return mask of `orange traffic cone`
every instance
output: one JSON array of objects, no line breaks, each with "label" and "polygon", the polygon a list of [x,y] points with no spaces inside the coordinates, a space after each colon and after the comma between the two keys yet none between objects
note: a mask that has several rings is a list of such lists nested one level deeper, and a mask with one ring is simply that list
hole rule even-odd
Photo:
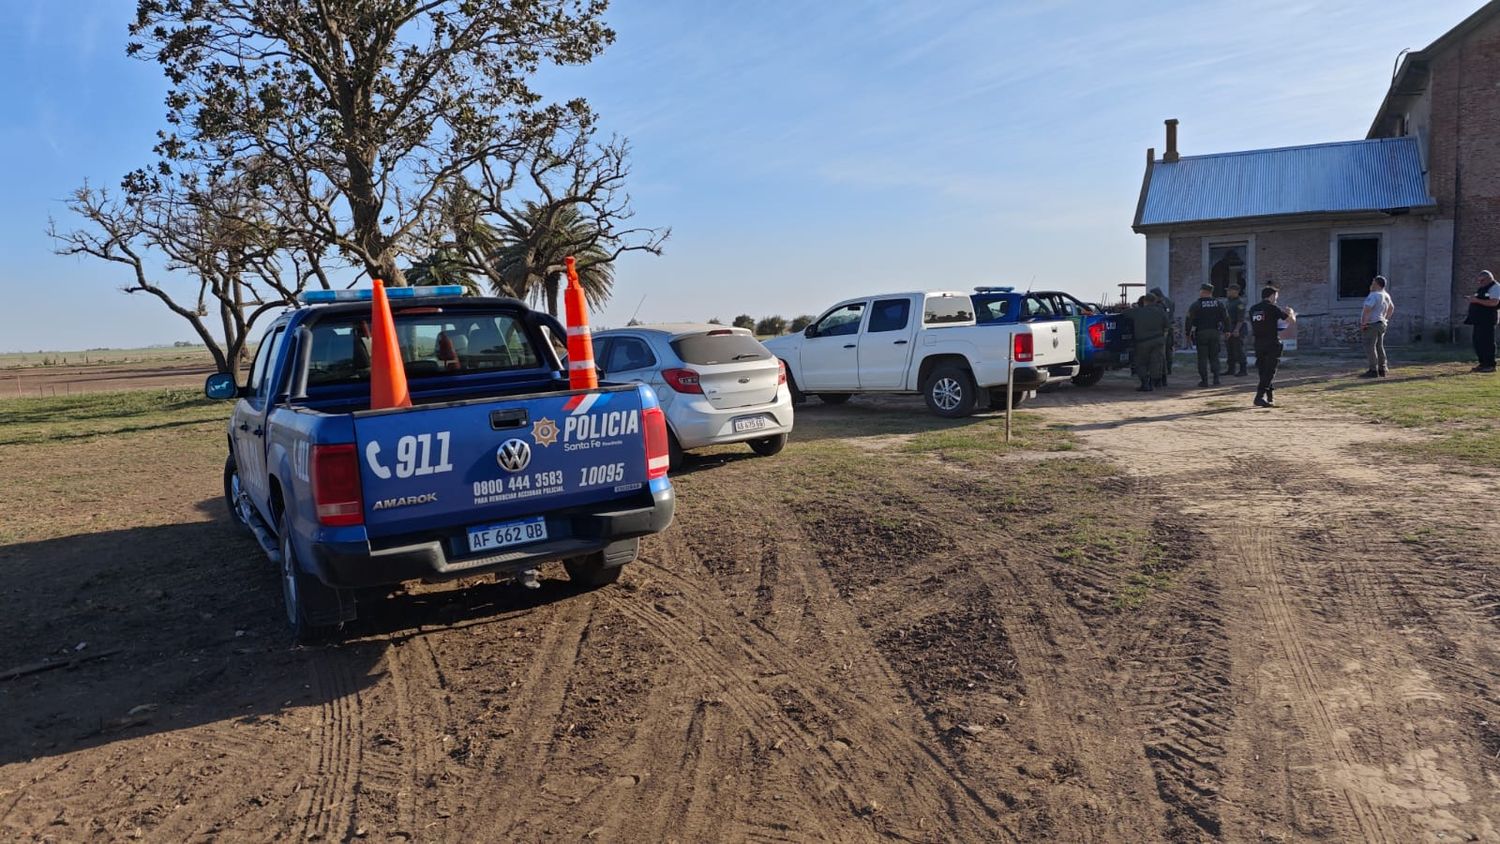
[{"label": "orange traffic cone", "polygon": [[371,359],[371,410],[411,406],[411,402],[402,358],[396,336],[393,317],[382,281],[374,278],[373,285]]},{"label": "orange traffic cone", "polygon": [[598,382],[593,353],[585,296],[577,275],[575,258],[569,255],[565,260],[568,283],[564,293],[565,317],[568,336],[567,341],[570,388],[575,389],[594,389],[598,387]]}]

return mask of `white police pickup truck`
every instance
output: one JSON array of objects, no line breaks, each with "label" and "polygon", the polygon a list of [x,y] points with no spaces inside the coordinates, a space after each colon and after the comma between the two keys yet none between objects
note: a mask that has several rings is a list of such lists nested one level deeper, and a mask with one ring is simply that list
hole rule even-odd
[{"label": "white police pickup truck", "polygon": [[967,292],[938,291],[901,293],[853,298],[834,305],[801,333],[770,339],[763,344],[785,363],[794,395],[815,394],[825,402],[839,403],[859,393],[922,393],[931,412],[954,419],[972,414],[983,395],[990,406],[1003,405],[1006,388],[1018,393],[1038,388],[1052,379],[1076,375],[1076,327],[1070,322],[976,325],[975,303]]}]

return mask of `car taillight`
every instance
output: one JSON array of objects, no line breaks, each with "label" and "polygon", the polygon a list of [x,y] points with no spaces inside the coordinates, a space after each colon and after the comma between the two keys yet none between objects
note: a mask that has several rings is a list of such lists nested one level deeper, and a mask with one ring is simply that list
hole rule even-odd
[{"label": "car taillight", "polygon": [[670,462],[667,427],[664,414],[660,406],[643,408],[642,416],[648,474],[648,480],[659,478],[667,475]]},{"label": "car taillight", "polygon": [[679,393],[690,394],[703,394],[699,374],[691,369],[665,369],[661,371],[662,377],[673,390]]},{"label": "car taillight", "polygon": [[1028,330],[1014,334],[1013,349],[1013,360],[1017,362],[1028,362],[1033,360],[1034,356],[1033,336]]},{"label": "car taillight", "polygon": [[316,512],[320,524],[327,526],[347,526],[363,524],[363,507],[357,448],[353,443],[330,445],[313,445],[311,456],[311,479]]},{"label": "car taillight", "polygon": [[1105,346],[1105,324],[1097,322],[1089,326],[1088,331],[1089,340],[1091,345],[1096,348]]},{"label": "car taillight", "polygon": [[779,369],[778,378],[778,386],[786,384],[787,380],[787,374],[785,362],[778,359],[778,365]]}]

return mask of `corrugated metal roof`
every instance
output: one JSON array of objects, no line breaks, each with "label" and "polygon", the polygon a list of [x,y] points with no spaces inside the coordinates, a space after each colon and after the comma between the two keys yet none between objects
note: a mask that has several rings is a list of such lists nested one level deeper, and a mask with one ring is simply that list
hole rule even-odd
[{"label": "corrugated metal roof", "polygon": [[1185,157],[1174,163],[1156,162],[1152,167],[1136,227],[1311,213],[1375,211],[1436,205],[1427,192],[1417,140],[1413,136]]}]

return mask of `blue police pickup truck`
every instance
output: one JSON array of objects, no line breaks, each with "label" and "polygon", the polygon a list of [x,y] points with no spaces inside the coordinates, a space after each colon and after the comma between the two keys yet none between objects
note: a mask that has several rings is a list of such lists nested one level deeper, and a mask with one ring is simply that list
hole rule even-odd
[{"label": "blue police pickup truck", "polygon": [[1076,386],[1089,386],[1099,382],[1105,371],[1129,365],[1130,324],[1121,314],[1104,312],[1100,307],[1085,303],[1069,294],[1056,291],[1017,291],[1012,287],[976,287],[973,296],[978,324],[1007,324],[1071,320],[1076,326],[1077,343],[1075,371],[1067,373]]},{"label": "blue police pickup truck", "polygon": [[640,538],[667,528],[675,510],[674,492],[668,478],[668,437],[662,410],[650,386],[601,384],[596,390],[572,390],[552,340],[566,335],[558,321],[513,299],[465,297],[457,286],[388,290],[413,407],[370,410],[370,291],[316,291],[303,295],[304,306],[280,316],[265,334],[243,387],[227,372],[210,376],[204,389],[211,399],[236,399],[229,426],[224,488],[230,514],[252,531],[281,573],[287,620],[300,640],[354,619],[358,600],[383,599],[387,587],[409,580],[441,580],[490,572],[535,586],[536,569],[544,562],[562,560],[570,579],[583,589],[611,584],[637,555]]}]

